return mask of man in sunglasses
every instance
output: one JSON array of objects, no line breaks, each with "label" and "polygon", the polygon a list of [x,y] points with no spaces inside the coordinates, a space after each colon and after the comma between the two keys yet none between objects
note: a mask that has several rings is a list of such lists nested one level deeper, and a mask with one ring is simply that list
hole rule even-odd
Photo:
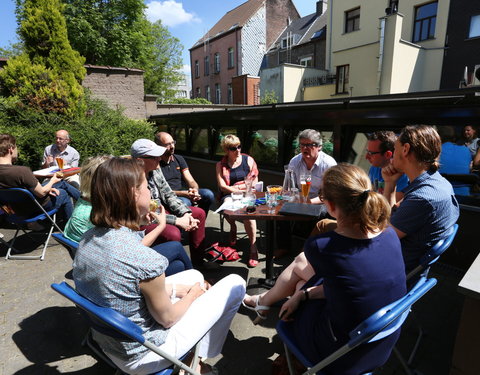
[{"label": "man in sunglasses", "polygon": [[182,156],[175,154],[175,146],[176,142],[170,134],[166,132],[160,132],[155,135],[155,143],[160,146],[165,147],[165,151],[160,160],[160,167],[166,180],[171,188],[180,200],[188,206],[195,204],[205,211],[205,215],[207,215],[211,204],[214,199],[214,195],[211,190],[203,188],[200,189],[198,184],[193,177],[185,160]]},{"label": "man in sunglasses", "polygon": [[[383,195],[385,183],[382,175],[381,170],[390,164],[393,158],[394,145],[397,138],[393,131],[377,131],[368,135],[367,136],[367,147],[365,157],[371,165],[370,169],[368,173],[375,191],[376,191]],[[396,189],[396,200],[399,201],[403,198],[403,194],[402,190],[408,185],[408,178],[404,173],[397,182]]]}]

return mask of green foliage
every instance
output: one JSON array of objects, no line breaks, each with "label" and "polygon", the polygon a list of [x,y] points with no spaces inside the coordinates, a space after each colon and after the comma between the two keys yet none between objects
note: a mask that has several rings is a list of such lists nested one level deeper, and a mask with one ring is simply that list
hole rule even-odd
[{"label": "green foliage", "polygon": [[17,0],[17,17],[20,22],[19,33],[22,40],[24,53],[10,60],[5,68],[0,74],[0,83],[3,87],[3,94],[7,96],[15,96],[17,100],[25,105],[42,111],[69,114],[73,112],[83,96],[83,90],[81,83],[85,75],[84,60],[78,53],[72,49],[68,41],[65,20],[61,12],[63,7],[60,0]]},{"label": "green foliage", "polygon": [[19,164],[28,165],[35,170],[40,166],[43,155],[43,151],[46,146],[53,143],[54,133],[60,129],[65,129],[69,132],[72,139],[71,145],[79,151],[82,161],[91,156],[105,154],[120,155],[129,154],[131,145],[137,138],[153,138],[154,129],[151,123],[126,118],[120,111],[110,109],[105,102],[95,99],[90,99],[88,94],[85,100],[85,109],[78,110],[69,117],[54,112],[46,113],[19,106],[17,102],[11,98],[0,98],[0,133],[10,133],[16,137],[19,148]]},{"label": "green foliage", "polygon": [[23,44],[21,43],[11,43],[10,45],[5,48],[0,48],[0,57],[7,58],[11,58],[17,56],[19,56],[23,51]]},{"label": "green foliage", "polygon": [[65,16],[67,24],[69,38],[72,45],[81,55],[85,57],[88,64],[112,66],[119,66],[140,68],[144,70],[145,93],[158,95],[160,103],[173,97],[175,93],[174,87],[182,78],[179,70],[182,64],[181,60],[182,46],[177,38],[173,37],[160,21],[151,24],[144,15],[145,6],[143,0],[62,0],[65,5]]},{"label": "green foliage", "polygon": [[164,103],[169,104],[188,104],[207,105],[211,105],[212,103],[206,99],[204,98],[199,98],[201,97],[192,99],[186,98],[171,98]]},{"label": "green foliage", "polygon": [[274,90],[269,91],[267,89],[263,96],[262,94],[261,100],[261,104],[276,104],[278,101],[278,99]]}]

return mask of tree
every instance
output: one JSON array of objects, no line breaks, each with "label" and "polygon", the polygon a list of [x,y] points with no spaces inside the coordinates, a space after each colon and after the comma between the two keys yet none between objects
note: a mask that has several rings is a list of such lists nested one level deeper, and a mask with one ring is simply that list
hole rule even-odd
[{"label": "tree", "polygon": [[182,78],[180,72],[182,47],[178,39],[173,37],[165,27],[158,21],[152,24],[146,18],[144,14],[145,6],[143,0],[62,0],[65,5],[65,14],[70,42],[81,55],[85,57],[88,64],[112,66],[122,66],[144,69],[145,93],[158,95],[161,102],[173,96],[174,92],[173,88]]},{"label": "tree", "polygon": [[269,91],[267,90],[263,96],[261,98],[261,104],[276,104],[278,101],[278,99],[274,90]]},{"label": "tree", "polygon": [[15,96],[22,104],[48,112],[70,113],[79,103],[83,95],[83,89],[81,83],[86,72],[83,66],[84,60],[78,53],[72,49],[68,40],[65,20],[61,12],[63,6],[59,0],[25,0],[17,3],[17,17],[20,22],[19,35],[23,42],[23,53],[9,60],[4,70],[0,72],[0,83],[6,96]]}]

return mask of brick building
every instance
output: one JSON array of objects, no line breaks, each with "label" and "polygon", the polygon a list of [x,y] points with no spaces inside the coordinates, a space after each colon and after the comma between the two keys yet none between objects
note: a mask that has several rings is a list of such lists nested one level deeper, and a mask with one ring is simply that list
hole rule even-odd
[{"label": "brick building", "polygon": [[[263,58],[267,49],[290,23],[299,18],[299,14],[291,0],[249,0],[225,14],[190,50],[192,85],[193,98],[202,97],[217,104],[223,103],[246,104],[259,104],[258,89],[258,77]],[[233,77],[241,77],[242,84],[238,83],[239,78],[232,84]],[[236,87],[243,87],[241,92],[236,91]],[[252,95],[246,95],[249,91]]]}]

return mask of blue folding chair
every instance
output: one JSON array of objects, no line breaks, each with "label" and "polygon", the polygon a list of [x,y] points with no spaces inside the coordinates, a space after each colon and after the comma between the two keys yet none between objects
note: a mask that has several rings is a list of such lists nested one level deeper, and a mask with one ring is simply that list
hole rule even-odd
[{"label": "blue folding chair", "polygon": [[[176,358],[170,355],[144,338],[141,328],[123,315],[113,309],[99,306],[76,292],[75,289],[65,282],[50,285],[57,292],[73,302],[84,313],[92,329],[117,339],[132,340],[136,341],[155,353],[171,362],[173,365],[152,375],[169,375],[181,369],[190,374],[195,375],[201,375],[194,370],[198,364],[198,353],[199,345],[195,345],[194,360],[191,368]],[[114,366],[110,360],[110,365]]]},{"label": "blue folding chair", "polygon": [[411,280],[415,276],[426,270],[439,259],[440,256],[449,248],[453,241],[459,228],[458,224],[453,224],[452,231],[449,236],[445,238],[440,240],[429,250],[428,250],[420,260],[420,264],[407,274],[407,281]]},{"label": "blue folding chair", "polygon": [[[56,223],[56,209],[46,211],[36,199],[30,191],[20,188],[10,188],[8,189],[0,189],[0,204],[5,214],[6,220],[10,223],[15,224],[17,227],[14,237],[9,243],[9,247],[7,252],[6,259],[37,259],[44,260],[46,249],[55,226],[61,233],[63,233]],[[20,230],[21,230],[28,235],[24,228],[27,224],[36,222],[45,219],[49,220],[51,224],[47,238],[44,243],[43,252],[38,256],[14,255],[11,254],[12,250],[18,252],[14,247],[14,244]],[[14,208],[20,204],[24,204],[29,202],[31,203],[31,214],[17,214]]]},{"label": "blue folding chair", "polygon": [[69,254],[73,261],[74,258],[79,245],[78,242],[71,240],[61,233],[53,233],[52,236],[57,242],[66,248],[69,253]]},{"label": "blue folding chair", "polygon": [[350,339],[346,344],[316,364],[307,359],[300,351],[297,344],[293,338],[292,327],[292,323],[289,322],[279,321],[276,328],[278,333],[284,344],[290,375],[295,373],[293,367],[290,352],[308,369],[303,375],[322,374],[321,370],[344,355],[362,344],[376,341],[386,337],[398,330],[407,317],[412,305],[417,301],[435,285],[437,280],[433,278],[429,279],[421,278],[414,288],[403,297],[379,310],[361,323],[349,333]]}]

